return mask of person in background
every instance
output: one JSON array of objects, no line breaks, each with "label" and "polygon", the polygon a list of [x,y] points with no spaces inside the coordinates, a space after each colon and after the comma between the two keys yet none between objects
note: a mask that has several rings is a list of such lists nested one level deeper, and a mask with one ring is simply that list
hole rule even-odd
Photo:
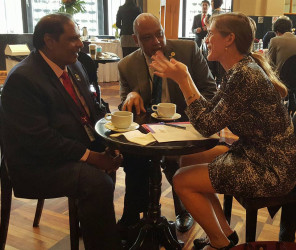
[{"label": "person in background", "polygon": [[277,35],[275,33],[274,31],[269,31],[264,35],[262,41],[263,39],[263,49],[267,49],[269,46],[270,40]]},{"label": "person in background", "polygon": [[114,171],[120,166],[122,159],[121,155],[115,155],[109,150],[105,150],[105,146],[94,130],[94,123],[101,118],[98,112],[95,95],[91,93],[87,75],[82,66],[77,60],[79,51],[84,46],[80,40],[79,30],[70,16],[61,13],[48,15],[40,19],[35,28],[33,36],[33,43],[35,48],[30,55],[11,70],[4,85],[1,97],[1,105],[3,128],[3,137],[4,153],[16,197],[49,198],[67,196],[78,200],[78,213],[85,249],[121,249],[120,235],[117,231],[113,201],[113,196],[115,185],[108,173]]},{"label": "person in background", "polygon": [[292,26],[292,21],[286,16],[282,16],[278,19],[277,19],[273,25],[273,30],[276,34],[276,37],[275,37],[270,40],[270,44],[268,53],[270,57],[270,58],[274,65],[274,69],[279,73],[280,73],[281,68],[284,63],[290,56],[295,55],[296,55],[296,36],[291,32]]},{"label": "person in background", "polygon": [[[149,69],[148,65],[150,64],[152,55],[159,50],[163,51],[167,57],[173,56],[187,65],[191,73],[195,83],[206,98],[211,99],[216,91],[215,83],[205,60],[194,41],[182,40],[166,40],[165,34],[160,22],[156,17],[148,13],[143,13],[137,17],[134,23],[134,33],[133,37],[140,48],[120,61],[118,66],[120,77],[120,94],[122,102],[119,108],[123,110],[135,111],[139,115],[140,113],[151,112],[151,105],[163,102],[171,102],[176,104],[178,113],[185,115],[184,112],[186,105],[184,98],[180,89],[175,82],[169,79],[165,79],[153,78],[153,71]],[[149,173],[150,159],[146,157],[133,155],[124,155],[124,159],[123,164],[126,175],[126,190],[124,207],[124,211],[120,223],[128,226],[139,221],[139,213],[147,210],[149,198]],[[176,227],[179,231],[184,232],[188,231],[191,227],[193,223],[192,217],[184,208],[176,194],[173,191],[176,217]],[[164,173],[171,184],[172,177],[179,167],[176,162],[172,162],[172,164],[164,163]],[[159,86],[158,91],[153,91],[153,84]]]},{"label": "person in background", "polygon": [[116,25],[120,30],[120,39],[124,58],[126,56],[138,49],[137,45],[135,43],[133,37],[132,39],[133,29],[133,23],[135,19],[138,15],[142,13],[142,12],[141,8],[136,5],[135,0],[126,0],[125,4],[119,7],[116,17]]},{"label": "person in background", "polygon": [[195,40],[199,48],[201,45],[201,43],[203,39],[207,34],[207,21],[210,17],[210,14],[207,13],[209,8],[210,4],[208,0],[203,0],[201,3],[202,9],[202,13],[195,16],[194,17],[192,28],[192,33],[195,34]]},{"label": "person in background", "polygon": [[[208,61],[208,64],[211,71],[215,79],[217,86],[219,87],[221,83],[223,75],[225,74],[225,70],[224,69],[219,62],[213,61]],[[211,2],[212,12],[212,16],[219,15],[217,14],[224,13],[221,9],[222,3],[223,5],[223,0],[212,0]],[[207,57],[206,55],[208,54],[207,47],[204,43],[203,46],[203,54]]]},{"label": "person in background", "polygon": [[221,7],[223,3],[223,0],[212,0],[211,3],[212,10],[212,14],[213,16],[216,15],[224,13],[225,12],[221,10]]},{"label": "person in background", "polygon": [[156,70],[155,74],[161,77],[171,78],[178,83],[186,100],[187,106],[186,113],[194,127],[204,136],[212,135],[226,126],[240,138],[234,143],[227,152],[217,157],[209,164],[191,166],[180,169],[173,178],[174,188],[185,206],[208,235],[208,245],[203,249],[231,249],[235,244],[231,237],[235,232],[231,229],[226,220],[220,203],[215,193],[229,194],[247,197],[270,197],[284,195],[294,188],[296,181],[296,139],[292,122],[284,104],[281,99],[288,94],[284,84],[280,82],[262,54],[251,53],[255,33],[253,24],[248,17],[240,13],[227,13],[211,17],[206,41],[209,51],[208,60],[218,60],[227,72],[216,95],[209,102],[204,98],[194,83],[186,66],[174,59],[169,60],[159,51],[152,57],[154,61],[149,65]]}]

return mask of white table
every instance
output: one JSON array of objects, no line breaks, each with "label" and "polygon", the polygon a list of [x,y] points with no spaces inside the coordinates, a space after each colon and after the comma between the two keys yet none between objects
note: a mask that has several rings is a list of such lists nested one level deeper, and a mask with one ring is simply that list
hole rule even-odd
[{"label": "white table", "polygon": [[[98,82],[108,82],[119,81],[118,64],[118,62],[113,63],[99,64],[98,70],[97,75],[98,73]],[[102,39],[102,40],[91,41],[91,43],[93,43],[102,47],[102,52],[110,52],[114,53],[120,58],[122,58],[122,49],[119,40]]]}]

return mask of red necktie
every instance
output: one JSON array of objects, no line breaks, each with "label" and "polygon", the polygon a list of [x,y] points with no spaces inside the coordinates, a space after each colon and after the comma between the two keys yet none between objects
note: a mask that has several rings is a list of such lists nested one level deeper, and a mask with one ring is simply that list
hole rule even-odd
[{"label": "red necktie", "polygon": [[202,28],[203,27],[205,26],[204,19],[205,21],[205,16],[207,15],[203,14],[202,21],[201,20],[202,24]]},{"label": "red necktie", "polygon": [[69,94],[78,106],[79,106],[78,101],[78,99],[74,88],[71,80],[67,72],[65,71],[63,71],[63,75],[62,73],[61,77],[63,80],[63,84],[65,88]]},{"label": "red necktie", "polygon": [[80,110],[81,114],[81,119],[84,125],[85,124],[91,124],[89,117],[86,112],[77,96],[77,95],[74,88],[71,80],[67,72],[65,71],[63,71],[63,73],[61,76],[61,77],[63,80],[63,84],[65,88],[71,97],[75,102]]}]

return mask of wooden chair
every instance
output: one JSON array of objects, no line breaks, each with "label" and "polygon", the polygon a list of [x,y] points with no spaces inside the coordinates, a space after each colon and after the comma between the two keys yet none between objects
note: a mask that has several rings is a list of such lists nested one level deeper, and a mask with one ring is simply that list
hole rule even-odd
[{"label": "wooden chair", "polygon": [[[10,179],[8,174],[8,170],[2,155],[1,168],[0,166],[1,190],[1,213],[0,236],[0,250],[4,250],[5,248],[8,230],[10,215],[12,199],[12,187]],[[68,197],[69,212],[70,234],[71,246],[71,250],[79,250],[79,224],[77,212],[76,200]],[[33,226],[38,228],[40,220],[44,203],[44,199],[38,199]]]},{"label": "wooden chair", "polygon": [[[234,197],[246,210],[246,230],[245,234],[246,238],[246,242],[254,242],[256,237],[256,233],[257,217],[258,209],[262,208],[267,207],[281,206],[290,203],[296,203],[296,186],[291,192],[283,196],[277,197],[255,198]],[[224,213],[227,220],[230,225],[231,219],[231,213],[233,196],[229,195],[224,195]]]}]

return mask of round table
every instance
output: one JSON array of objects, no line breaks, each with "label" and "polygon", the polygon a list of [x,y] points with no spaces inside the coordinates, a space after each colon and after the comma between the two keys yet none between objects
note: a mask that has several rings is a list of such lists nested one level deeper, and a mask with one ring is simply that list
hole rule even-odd
[{"label": "round table", "polygon": [[[182,245],[178,242],[174,228],[174,224],[168,222],[164,216],[161,216],[161,207],[160,203],[162,174],[161,173],[161,160],[163,156],[172,155],[181,155],[190,154],[207,150],[215,146],[219,140],[215,139],[211,139],[198,141],[185,141],[160,143],[155,142],[146,146],[142,146],[128,141],[124,136],[114,137],[110,137],[111,131],[105,128],[106,120],[103,118],[95,124],[95,129],[99,136],[103,138],[108,146],[115,149],[118,149],[122,152],[131,153],[141,155],[151,156],[152,164],[152,168],[150,174],[150,197],[147,217],[143,218],[140,223],[141,228],[138,237],[136,241],[130,249],[131,250],[139,249],[145,242],[150,244],[151,249],[157,249],[161,245],[168,249],[182,249]],[[154,123],[157,121],[151,117],[150,114],[142,114],[135,117],[135,122],[139,123],[140,125],[146,123]],[[140,127],[140,132],[146,132],[144,128]]]},{"label": "round table", "polygon": [[[118,64],[117,62],[113,62],[115,63],[110,63],[102,65],[99,66],[98,71],[98,82],[108,82],[119,81]],[[122,56],[122,49],[119,40],[109,39],[100,39],[102,40],[91,41],[91,43],[93,43],[102,47],[102,52],[110,52],[116,54],[121,60]]]}]

